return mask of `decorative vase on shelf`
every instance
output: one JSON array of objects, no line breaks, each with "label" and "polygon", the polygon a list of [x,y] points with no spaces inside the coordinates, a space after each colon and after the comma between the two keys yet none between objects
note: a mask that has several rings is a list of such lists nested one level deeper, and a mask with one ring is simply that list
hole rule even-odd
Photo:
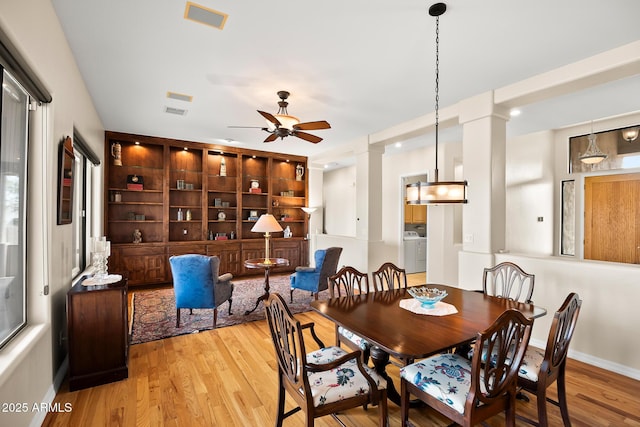
[{"label": "decorative vase on shelf", "polygon": [[133,233],[133,243],[141,243],[142,241],[142,235],[140,230],[139,229],[135,229]]},{"label": "decorative vase on shelf", "polygon": [[284,230],[284,238],[290,238],[292,237],[292,233],[290,228],[288,225]]},{"label": "decorative vase on shelf", "polygon": [[220,176],[226,176],[227,174],[226,167],[226,163],[224,155],[221,159],[220,170]]},{"label": "decorative vase on shelf", "polygon": [[122,145],[116,142],[112,144],[111,149],[111,154],[114,158],[114,162],[113,162],[115,166],[122,166],[121,146]]},{"label": "decorative vase on shelf", "polygon": [[301,181],[303,177],[304,173],[304,168],[301,164],[297,164],[296,169],[296,181]]}]

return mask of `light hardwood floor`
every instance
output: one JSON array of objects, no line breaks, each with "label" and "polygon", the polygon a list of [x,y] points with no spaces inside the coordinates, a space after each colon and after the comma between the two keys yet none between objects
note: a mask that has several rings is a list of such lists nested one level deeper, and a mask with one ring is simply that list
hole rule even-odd
[{"label": "light hardwood floor", "polygon": [[[49,413],[42,426],[242,426],[273,426],[275,421],[277,378],[276,373],[277,365],[266,321],[259,321],[131,346],[129,362],[129,379],[71,393],[65,381],[54,401],[73,405],[69,413]],[[574,426],[640,426],[640,382],[570,359],[568,366],[567,390],[570,414]],[[348,426],[377,426],[377,408],[370,408],[366,411],[360,408],[344,412],[340,417]],[[315,322],[317,331],[327,346],[334,343],[334,325],[314,312],[297,314],[301,322]],[[410,417],[415,426],[447,426],[449,422],[427,408],[410,410]],[[517,402],[517,414],[535,418],[537,404],[533,396],[530,402]],[[399,407],[389,402],[389,426],[400,426]],[[559,410],[548,404],[551,426],[562,426]],[[303,415],[299,413],[285,420],[284,426],[304,426]],[[319,427],[339,425],[330,416],[316,421]],[[388,371],[399,387],[398,368],[390,364]],[[504,425],[504,417],[496,416],[487,423],[495,427]],[[412,283],[421,283],[419,277],[413,277]],[[550,394],[555,398],[555,385]],[[518,420],[517,426],[528,425]],[[287,410],[293,404],[287,400]],[[314,341],[308,338],[307,342],[310,346]]]}]

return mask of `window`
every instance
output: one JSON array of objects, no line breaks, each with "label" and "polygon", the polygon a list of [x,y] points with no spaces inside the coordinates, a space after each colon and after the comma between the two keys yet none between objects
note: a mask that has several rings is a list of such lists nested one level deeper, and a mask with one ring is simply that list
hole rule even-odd
[{"label": "window", "polygon": [[90,230],[92,222],[93,209],[92,211],[94,193],[92,190],[94,185],[93,178],[96,168],[100,163],[99,159],[82,138],[78,132],[74,131],[73,143],[75,160],[74,169],[75,182],[73,200],[74,200],[72,230],[73,236],[73,249],[74,257],[73,262],[72,277],[75,277],[82,273],[90,263]]},{"label": "window", "polygon": [[5,70],[1,68],[2,72],[2,90],[0,136],[0,303],[0,346],[2,346],[26,324],[26,255],[27,169],[27,155],[29,100],[29,95],[17,81]]}]

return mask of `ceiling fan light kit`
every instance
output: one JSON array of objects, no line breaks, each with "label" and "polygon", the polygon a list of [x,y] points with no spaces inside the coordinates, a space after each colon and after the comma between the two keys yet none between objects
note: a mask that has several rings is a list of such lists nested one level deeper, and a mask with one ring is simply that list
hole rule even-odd
[{"label": "ceiling fan light kit", "polygon": [[[278,112],[275,114],[257,110],[267,121],[267,127],[262,127],[261,129],[271,134],[264,140],[265,143],[270,142],[290,136],[296,137],[312,143],[317,143],[323,140],[321,138],[303,131],[310,130],[315,130],[330,129],[331,127],[327,121],[318,121],[301,123],[298,118],[289,114],[287,110],[288,103],[287,100],[290,95],[288,91],[281,90],[276,93],[280,99]],[[236,128],[241,126],[232,126]]]},{"label": "ceiling fan light kit", "polygon": [[406,192],[407,204],[450,204],[467,203],[467,181],[439,181],[438,176],[438,140],[439,118],[439,16],[445,13],[446,9],[446,4],[442,3],[435,3],[429,9],[429,15],[436,17],[436,64],[435,107],[435,163],[434,180],[430,182],[420,182],[407,185]]}]

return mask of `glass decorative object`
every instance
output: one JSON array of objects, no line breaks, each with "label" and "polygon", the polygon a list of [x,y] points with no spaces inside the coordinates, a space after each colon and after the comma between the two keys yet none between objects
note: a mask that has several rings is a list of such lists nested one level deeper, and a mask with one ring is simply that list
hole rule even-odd
[{"label": "glass decorative object", "polygon": [[423,308],[433,308],[435,304],[447,296],[447,291],[435,288],[431,288],[424,286],[418,287],[411,287],[407,289],[407,292],[414,298],[420,302]]},{"label": "glass decorative object", "polygon": [[107,266],[108,262],[108,258],[110,255],[110,241],[107,241],[105,235],[100,237],[94,237],[92,240],[92,254],[93,266],[96,272],[94,277],[101,278],[106,278],[108,274],[108,270]]}]

